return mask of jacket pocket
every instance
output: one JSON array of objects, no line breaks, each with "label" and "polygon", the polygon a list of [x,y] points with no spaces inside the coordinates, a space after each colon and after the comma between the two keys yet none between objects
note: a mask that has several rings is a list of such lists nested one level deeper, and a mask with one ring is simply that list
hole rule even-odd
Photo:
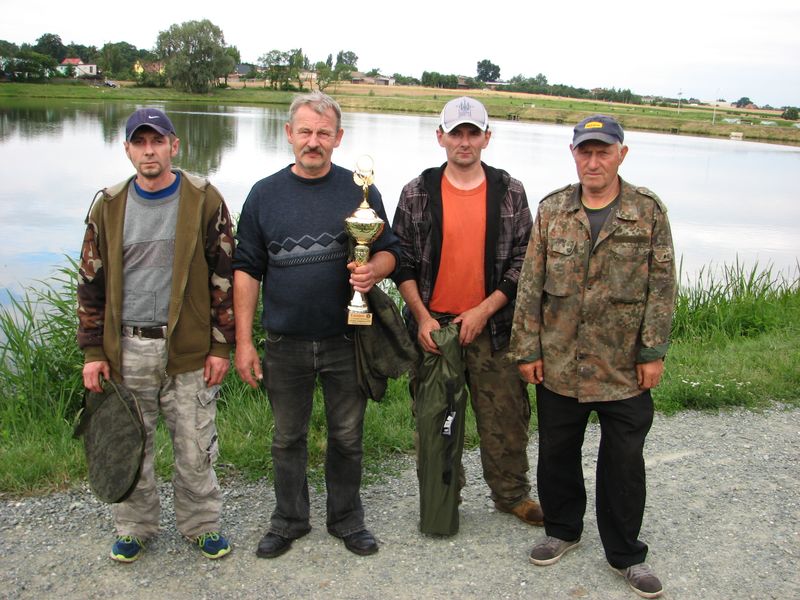
[{"label": "jacket pocket", "polygon": [[627,303],[643,302],[646,297],[648,282],[648,259],[650,252],[650,245],[627,243],[617,243],[610,246],[610,255],[608,276],[610,297],[612,301]]},{"label": "jacket pocket", "polygon": [[549,241],[546,259],[545,278],[543,289],[547,293],[554,296],[568,296],[578,292],[580,272],[578,245],[575,240],[556,238]]}]

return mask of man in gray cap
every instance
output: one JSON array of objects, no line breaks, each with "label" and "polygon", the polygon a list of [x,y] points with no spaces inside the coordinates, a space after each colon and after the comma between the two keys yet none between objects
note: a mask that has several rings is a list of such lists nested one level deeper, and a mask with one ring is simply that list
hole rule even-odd
[{"label": "man in gray cap", "polygon": [[126,500],[112,507],[118,537],[112,546],[111,559],[129,563],[139,558],[146,540],[159,530],[159,500],[154,471],[154,437],[159,411],[163,414],[173,442],[175,511],[178,530],[208,558],[217,559],[231,551],[228,541],[218,532],[222,495],[213,467],[218,451],[215,417],[219,386],[229,368],[229,358],[235,338],[232,304],[232,254],[234,246],[230,216],[220,193],[208,181],[171,167],[180,145],[171,121],[160,109],[144,108],[135,111],[127,121],[124,148],[137,174],[122,182],[99,192],[89,213],[79,264],[78,295],[78,342],[85,355],[84,386],[92,392],[102,392],[102,378],[123,382],[138,398],[147,437],[141,473],[137,486]]},{"label": "man in gray cap", "polygon": [[547,537],[532,549],[529,560],[536,565],[551,565],[578,545],[582,533],[586,499],[580,451],[589,414],[594,410],[600,419],[601,435],[596,474],[596,509],[599,533],[609,563],[641,597],[656,598],[662,594],[662,585],[645,560],[649,547],[638,539],[644,511],[646,490],[643,446],[654,416],[651,391],[660,381],[668,347],[676,289],[674,250],[665,206],[650,189],[631,185],[620,178],[617,172],[628,151],[621,126],[611,117],[595,114],[576,125],[571,149],[580,182],[557,190],[541,200],[521,275],[511,342],[511,353],[524,380],[536,386],[539,434],[538,481]]},{"label": "man in gray cap", "polygon": [[[394,278],[405,301],[404,314],[411,333],[424,353],[441,353],[430,333],[452,322],[458,326],[471,402],[477,420],[483,473],[496,508],[532,525],[542,525],[542,513],[538,503],[529,497],[527,448],[530,406],[525,384],[519,380],[515,365],[507,356],[517,283],[532,224],[528,203],[522,183],[505,172],[482,163],[481,154],[492,139],[486,107],[471,97],[451,99],[443,108],[435,137],[448,158],[442,166],[427,169],[403,188],[392,226],[401,243],[401,260]],[[416,374],[412,378],[412,398],[421,383]],[[460,474],[460,486],[464,484],[463,468]]]}]

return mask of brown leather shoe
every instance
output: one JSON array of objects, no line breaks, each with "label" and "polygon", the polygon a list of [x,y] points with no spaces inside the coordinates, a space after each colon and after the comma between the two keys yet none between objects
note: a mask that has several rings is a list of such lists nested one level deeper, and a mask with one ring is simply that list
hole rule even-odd
[{"label": "brown leather shoe", "polygon": [[527,498],[511,508],[509,508],[497,503],[494,505],[499,511],[512,514],[527,524],[537,526],[543,526],[544,515],[539,503],[529,498]]}]

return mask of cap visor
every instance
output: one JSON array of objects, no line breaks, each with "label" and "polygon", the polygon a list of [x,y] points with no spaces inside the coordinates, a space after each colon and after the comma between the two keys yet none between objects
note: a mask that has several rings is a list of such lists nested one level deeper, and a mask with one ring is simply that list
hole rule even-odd
[{"label": "cap visor", "polygon": [[582,143],[588,141],[599,141],[608,144],[612,144],[621,143],[617,137],[610,135],[597,132],[588,132],[577,136],[573,140],[572,145],[576,147]]}]

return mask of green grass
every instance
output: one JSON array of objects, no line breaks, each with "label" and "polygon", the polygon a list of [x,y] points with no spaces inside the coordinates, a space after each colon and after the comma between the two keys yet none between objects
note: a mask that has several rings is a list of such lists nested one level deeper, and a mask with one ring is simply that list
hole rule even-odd
[{"label": "green grass", "polygon": [[[774,275],[771,269],[738,265],[704,269],[693,283],[682,284],[677,305],[672,343],[662,384],[653,392],[657,410],[667,413],[688,409],[717,410],[730,406],[761,408],[779,402],[797,406],[800,402],[800,268],[793,280]],[[75,262],[70,260],[51,282],[32,287],[0,312],[0,495],[39,493],[72,485],[86,477],[81,442],[72,439],[72,426],[82,401],[82,356],[75,345]],[[217,422],[222,445],[218,473],[254,480],[271,476],[272,415],[263,391],[249,389],[232,371],[224,381]],[[413,427],[406,378],[391,382],[384,401],[368,403],[364,434],[366,481],[383,476],[392,456],[413,452]],[[309,437],[309,476],[313,484],[322,485],[326,435],[322,397],[317,392]],[[162,423],[157,432],[156,472],[167,479],[171,474],[172,454],[168,434]],[[473,414],[468,411],[466,445],[474,448],[478,441]],[[534,411],[531,428],[537,428]]]}]

